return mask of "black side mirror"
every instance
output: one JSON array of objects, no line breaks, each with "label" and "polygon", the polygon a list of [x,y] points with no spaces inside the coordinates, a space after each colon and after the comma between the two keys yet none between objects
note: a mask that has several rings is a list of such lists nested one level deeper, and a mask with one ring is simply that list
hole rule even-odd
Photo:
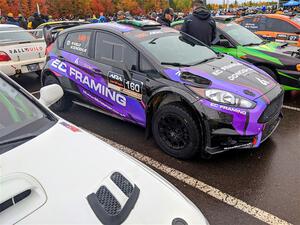
[{"label": "black side mirror", "polygon": [[226,48],[232,48],[233,47],[231,43],[226,39],[222,39],[219,41],[219,45]]}]

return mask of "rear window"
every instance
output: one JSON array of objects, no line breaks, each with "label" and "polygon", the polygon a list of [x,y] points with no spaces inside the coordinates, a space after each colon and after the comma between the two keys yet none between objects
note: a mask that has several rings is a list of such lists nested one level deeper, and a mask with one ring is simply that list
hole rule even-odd
[{"label": "rear window", "polygon": [[0,28],[0,42],[15,42],[32,41],[37,39],[26,30],[18,27],[7,27],[5,28]]},{"label": "rear window", "polygon": [[66,38],[64,42],[63,49],[67,51],[71,52],[78,55],[84,56],[88,56],[88,49],[91,37],[91,32],[75,32],[73,33],[69,33]]}]

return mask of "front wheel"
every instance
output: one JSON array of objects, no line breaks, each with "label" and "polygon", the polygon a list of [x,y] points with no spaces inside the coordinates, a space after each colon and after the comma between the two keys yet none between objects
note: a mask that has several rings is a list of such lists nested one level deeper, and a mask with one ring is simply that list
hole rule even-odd
[{"label": "front wheel", "polygon": [[179,104],[170,104],[160,107],[153,117],[152,124],[152,132],[155,140],[162,150],[168,154],[176,158],[183,159],[187,159],[191,158],[197,154],[201,149],[201,145],[203,142],[201,132],[198,125],[198,122],[186,108]]},{"label": "front wheel", "polygon": [[[70,94],[66,93],[64,93],[64,95],[60,100],[53,104],[50,108],[55,111],[59,112],[63,112],[68,110],[72,107],[73,103],[72,101],[72,97]],[[52,84],[56,84],[60,85],[59,81],[52,75],[46,75],[46,76],[43,83],[44,86],[50,85]]]}]

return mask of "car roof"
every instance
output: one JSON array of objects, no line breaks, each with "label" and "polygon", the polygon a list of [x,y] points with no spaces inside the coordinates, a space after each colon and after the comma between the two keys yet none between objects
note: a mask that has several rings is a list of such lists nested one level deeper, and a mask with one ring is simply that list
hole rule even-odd
[{"label": "car roof", "polygon": [[291,24],[299,29],[300,29],[300,25],[296,22],[292,20],[291,19],[289,16],[278,14],[257,14],[253,15],[250,15],[242,17],[237,19],[237,21],[241,22],[244,18],[256,17],[261,16],[265,16],[265,17],[277,19],[285,21]]},{"label": "car roof", "polygon": [[[168,27],[162,27],[164,26],[154,24],[153,28],[150,25],[148,26],[147,22],[143,21],[132,21],[130,22],[137,23],[143,23],[144,27],[140,27],[135,24],[130,24],[118,22],[102,23],[98,23],[86,24],[78,26],[73,27],[65,30],[60,33],[61,34],[72,31],[81,30],[81,29],[88,30],[86,29],[104,30],[119,34],[120,35],[124,34],[128,34],[127,37],[131,38],[129,37],[135,38],[130,34],[134,32],[134,36],[138,36],[138,34],[141,34],[140,37],[142,37],[142,34],[150,33],[162,33],[175,32],[177,31],[173,29]],[[152,22],[148,22],[151,23],[152,25]]]},{"label": "car roof", "polygon": [[42,24],[38,26],[38,28],[41,27],[48,25],[58,25],[63,24],[61,25],[66,24],[74,23],[75,25],[75,23],[82,24],[89,24],[89,22],[83,21],[50,21],[52,22],[47,22]]},{"label": "car roof", "polygon": [[10,24],[0,24],[0,28],[21,28],[19,26]]}]

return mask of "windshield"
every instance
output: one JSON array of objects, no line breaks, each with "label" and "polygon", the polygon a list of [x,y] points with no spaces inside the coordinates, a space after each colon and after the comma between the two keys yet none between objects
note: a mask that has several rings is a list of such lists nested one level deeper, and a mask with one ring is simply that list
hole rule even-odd
[{"label": "windshield", "polygon": [[166,36],[155,38],[154,39],[141,42],[141,45],[148,51],[160,62],[164,64],[174,64],[191,65],[196,64],[207,59],[209,59],[217,57],[216,53],[207,47],[199,44],[197,41],[189,37],[177,33]]},{"label": "windshield", "polygon": [[[0,141],[0,155],[12,144],[21,143],[26,135],[33,136],[33,134],[38,134],[42,132],[46,128],[53,124],[53,121],[48,118],[43,112],[20,92],[3,79],[0,77]],[[11,140],[18,139],[19,137],[23,137],[22,141],[10,141],[7,145],[6,141]]]},{"label": "windshield", "polygon": [[13,42],[28,41],[32,41],[36,39],[27,31],[21,28],[17,27],[7,27],[5,28],[0,28],[0,43],[3,42]]},{"label": "windshield", "polygon": [[237,42],[238,42],[239,45],[253,45],[257,44],[258,45],[263,43],[262,39],[255,34],[253,33],[249,30],[235,23],[230,23],[226,24],[219,24],[218,27],[224,32]]}]

